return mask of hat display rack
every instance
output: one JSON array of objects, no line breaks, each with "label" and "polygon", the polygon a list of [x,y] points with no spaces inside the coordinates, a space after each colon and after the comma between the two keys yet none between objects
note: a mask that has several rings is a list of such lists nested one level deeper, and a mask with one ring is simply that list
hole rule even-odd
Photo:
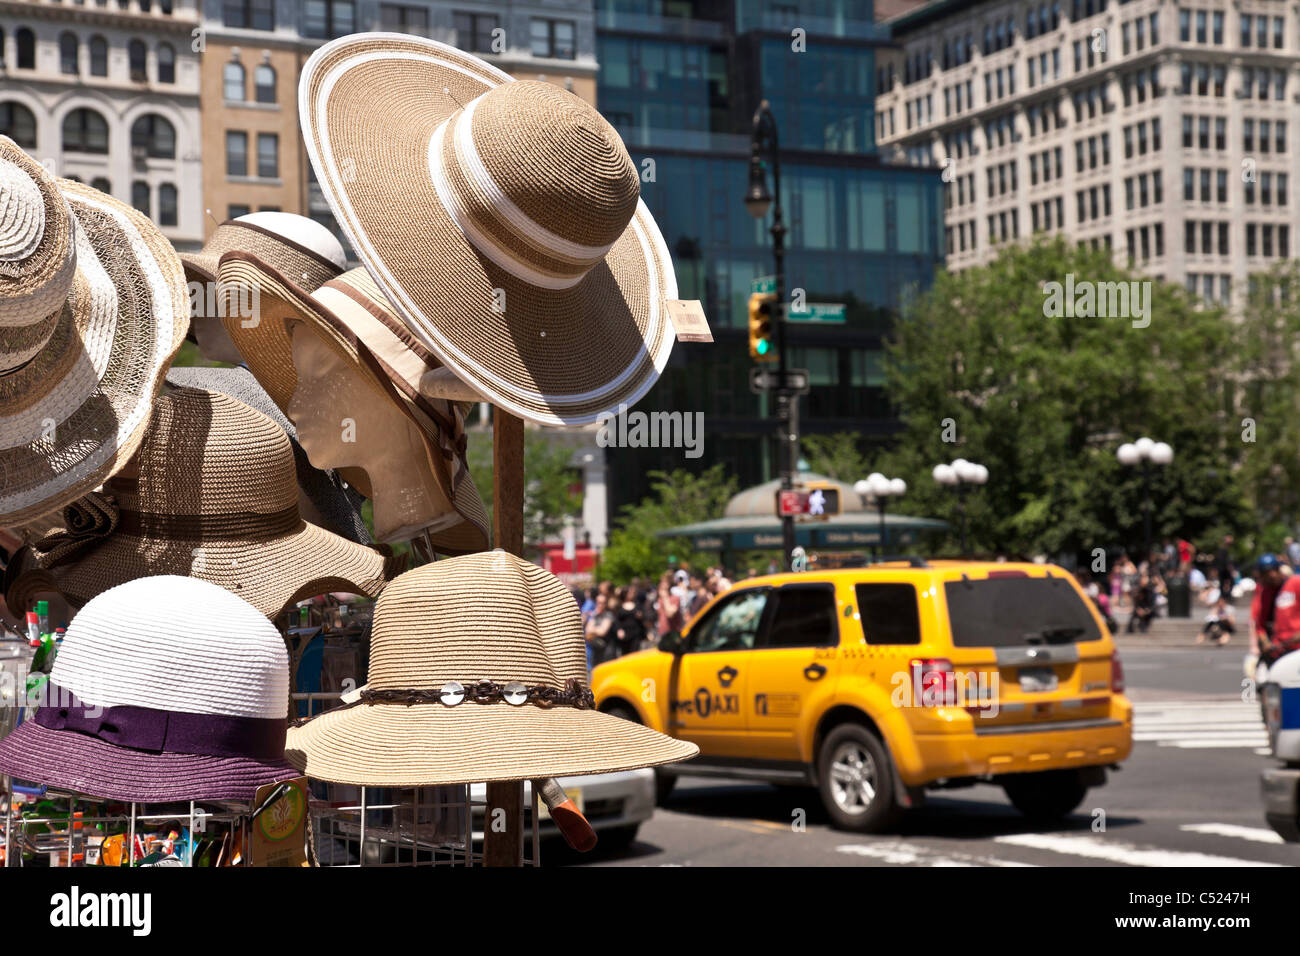
[{"label": "hat display rack", "polygon": [[[554,576],[524,560],[525,423],[576,428],[643,397],[665,366],[677,335],[669,311],[678,291],[665,241],[640,196],[640,178],[618,135],[592,106],[546,82],[517,81],[481,59],[430,39],[373,32],[342,37],[318,47],[301,70],[298,107],[307,156],[336,222],[364,268],[349,270],[341,242],[317,224],[291,214],[254,214],[221,224],[200,253],[178,255],[145,217],[89,189],[53,178],[12,143],[0,137],[0,214],[20,210],[0,235],[0,454],[27,483],[0,501],[0,525],[21,530],[26,544],[5,569],[5,596],[16,609],[37,593],[58,592],[79,608],[44,687],[69,695],[0,727],[4,866],[540,866],[541,820],[548,817],[575,850],[595,846],[595,833],[555,776],[609,772],[688,759],[698,748],[595,710],[576,605]],[[68,391],[55,417],[76,445],[35,438],[31,415],[11,393],[32,367]],[[355,690],[303,685],[300,671],[315,642],[368,657],[368,684]],[[470,402],[491,407],[492,523],[467,468],[464,416]],[[372,627],[297,614],[304,599],[334,590],[374,598]],[[205,356],[246,367],[165,374],[188,330]],[[330,433],[337,413],[364,415],[365,445]],[[230,308],[244,288],[264,299],[257,322]],[[221,308],[202,297],[185,309],[185,281],[216,286]],[[77,332],[99,351],[92,362],[76,361]],[[405,542],[422,565],[405,572],[395,544]],[[94,281],[117,283],[117,296],[86,296]],[[373,502],[373,530],[360,521],[360,498]],[[116,317],[97,314],[101,302],[119,303]]]}]

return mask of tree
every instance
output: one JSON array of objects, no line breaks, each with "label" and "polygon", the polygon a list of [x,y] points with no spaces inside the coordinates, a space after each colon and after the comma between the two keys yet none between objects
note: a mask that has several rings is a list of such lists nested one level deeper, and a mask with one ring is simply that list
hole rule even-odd
[{"label": "tree", "polygon": [[850,432],[842,432],[828,435],[806,435],[801,438],[802,451],[809,464],[809,470],[814,473],[821,474],[834,479],[851,483],[866,477],[870,470],[866,457],[862,454],[858,435]]},{"label": "tree", "polygon": [[668,567],[670,557],[678,558],[679,563],[696,563],[689,538],[658,538],[655,533],[669,528],[720,517],[728,501],[736,492],[736,476],[726,476],[724,464],[718,463],[696,475],[682,469],[650,472],[652,493],[636,504],[625,506],[601,559],[601,578],[624,582],[635,576],[656,579]]},{"label": "tree", "polygon": [[[1087,555],[1095,547],[1134,546],[1141,540],[1141,481],[1137,469],[1121,467],[1114,454],[1118,445],[1145,434],[1174,446],[1174,464],[1152,471],[1153,538],[1179,534],[1198,541],[1249,522],[1235,469],[1241,443],[1229,415],[1226,385],[1231,373],[1232,326],[1220,310],[1202,307],[1180,287],[1135,275],[1112,264],[1109,253],[1073,248],[1061,239],[1007,248],[993,262],[955,274],[939,273],[932,288],[913,301],[887,348],[886,371],[891,398],[901,407],[905,430],[882,470],[909,480],[908,511],[957,521],[957,494],[931,479],[933,465],[962,457],[987,465],[989,484],[968,494],[970,540],[974,551]],[[1105,282],[1144,282],[1127,315],[1115,316]],[[1102,312],[1096,293],[1102,291],[1108,317],[1085,315],[1087,300],[1072,299],[1079,310],[1056,309],[1072,286],[1077,297],[1091,284],[1094,314]]]},{"label": "tree", "polygon": [[[530,428],[525,430],[524,453],[525,482],[524,499],[524,538],[526,545],[537,546],[544,542],[555,541],[561,536],[566,517],[580,515],[582,504],[580,483],[570,462],[574,449],[553,431]],[[472,430],[468,433],[467,460],[471,474],[482,497],[491,522],[493,505],[493,446],[491,430]]]}]

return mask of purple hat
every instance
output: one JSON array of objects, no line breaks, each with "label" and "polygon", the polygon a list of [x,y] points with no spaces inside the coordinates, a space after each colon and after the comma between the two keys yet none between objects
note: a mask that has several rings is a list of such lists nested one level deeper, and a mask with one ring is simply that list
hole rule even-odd
[{"label": "purple hat", "polygon": [[283,638],[260,611],[221,587],[196,578],[157,576],[137,579],[105,591],[86,604],[69,627],[38,712],[0,743],[0,772],[74,793],[126,801],[228,800],[251,801],[259,787],[300,775],[284,758],[290,669]]}]

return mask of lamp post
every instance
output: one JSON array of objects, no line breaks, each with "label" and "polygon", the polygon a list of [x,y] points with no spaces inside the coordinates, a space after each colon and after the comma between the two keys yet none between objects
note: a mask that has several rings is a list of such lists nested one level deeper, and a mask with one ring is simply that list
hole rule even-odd
[{"label": "lamp post", "polygon": [[982,485],[987,482],[989,472],[985,466],[959,458],[950,464],[942,464],[935,466],[932,473],[934,480],[939,484],[956,488],[958,493],[960,521],[960,547],[963,558],[968,556],[966,529],[967,520],[966,511],[966,495],[970,487]]},{"label": "lamp post", "polygon": [[[780,457],[781,490],[792,490],[798,452],[799,433],[797,396],[785,391],[786,371],[784,239],[786,233],[781,202],[779,140],[777,126],[768,101],[763,100],[753,115],[748,187],[744,201],[747,209],[756,220],[764,219],[770,207],[773,213],[771,232],[775,265],[774,289],[776,309],[774,319],[776,328],[780,387],[777,391],[778,418],[782,426],[781,443],[784,450]],[[782,516],[783,565],[789,571],[795,542],[794,516]],[[770,157],[773,173],[773,191],[769,193],[762,156],[766,153]]]},{"label": "lamp post", "polygon": [[883,559],[885,555],[886,532],[885,523],[886,499],[892,496],[900,496],[906,492],[907,488],[906,482],[900,478],[891,479],[878,472],[856,482],[853,488],[861,498],[864,505],[871,501],[875,503],[879,517],[879,557]]},{"label": "lamp post", "polygon": [[1157,442],[1147,437],[1141,437],[1135,442],[1122,444],[1117,450],[1117,457],[1121,464],[1128,466],[1139,465],[1141,470],[1143,505],[1143,553],[1142,560],[1149,562],[1152,548],[1150,482],[1150,465],[1167,466],[1173,461],[1173,451],[1171,446],[1164,442]]}]

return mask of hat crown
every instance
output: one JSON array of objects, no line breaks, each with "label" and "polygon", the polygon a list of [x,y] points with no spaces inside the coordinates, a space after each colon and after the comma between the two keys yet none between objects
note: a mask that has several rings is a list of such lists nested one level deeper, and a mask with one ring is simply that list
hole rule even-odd
[{"label": "hat crown", "polygon": [[135,579],[96,595],[73,619],[51,673],[51,681],[73,693],[86,704],[107,707],[129,705],[161,710],[239,717],[281,718],[287,715],[289,686],[288,659],[283,639],[267,618],[244,600],[217,585],[194,578],[167,575]]},{"label": "hat crown", "polygon": [[[120,477],[108,481],[105,491],[117,495],[124,510],[172,516],[280,515],[276,525],[297,524],[297,481],[291,443],[284,430],[265,415],[224,394],[193,388],[176,388],[157,399],[148,431],[136,457]],[[243,521],[230,529],[232,535],[257,537],[256,522]]]},{"label": "hat crown", "polygon": [[630,225],[639,201],[639,176],[617,132],[595,109],[576,96],[542,81],[519,81],[497,85],[456,111],[435,131],[430,144],[430,171],[441,200],[474,247],[511,273],[541,287],[564,288],[578,282],[605,254]]},{"label": "hat crown", "polygon": [[8,138],[0,137],[0,372],[15,369],[34,357],[48,342],[69,293],[76,270],[76,248],[72,215],[51,174]]},{"label": "hat crown", "polygon": [[394,579],[379,597],[374,616],[368,684],[372,690],[437,689],[447,683],[485,680],[563,687],[567,679],[588,680],[579,609],[568,590],[551,572],[499,550],[446,559],[411,570]]}]

